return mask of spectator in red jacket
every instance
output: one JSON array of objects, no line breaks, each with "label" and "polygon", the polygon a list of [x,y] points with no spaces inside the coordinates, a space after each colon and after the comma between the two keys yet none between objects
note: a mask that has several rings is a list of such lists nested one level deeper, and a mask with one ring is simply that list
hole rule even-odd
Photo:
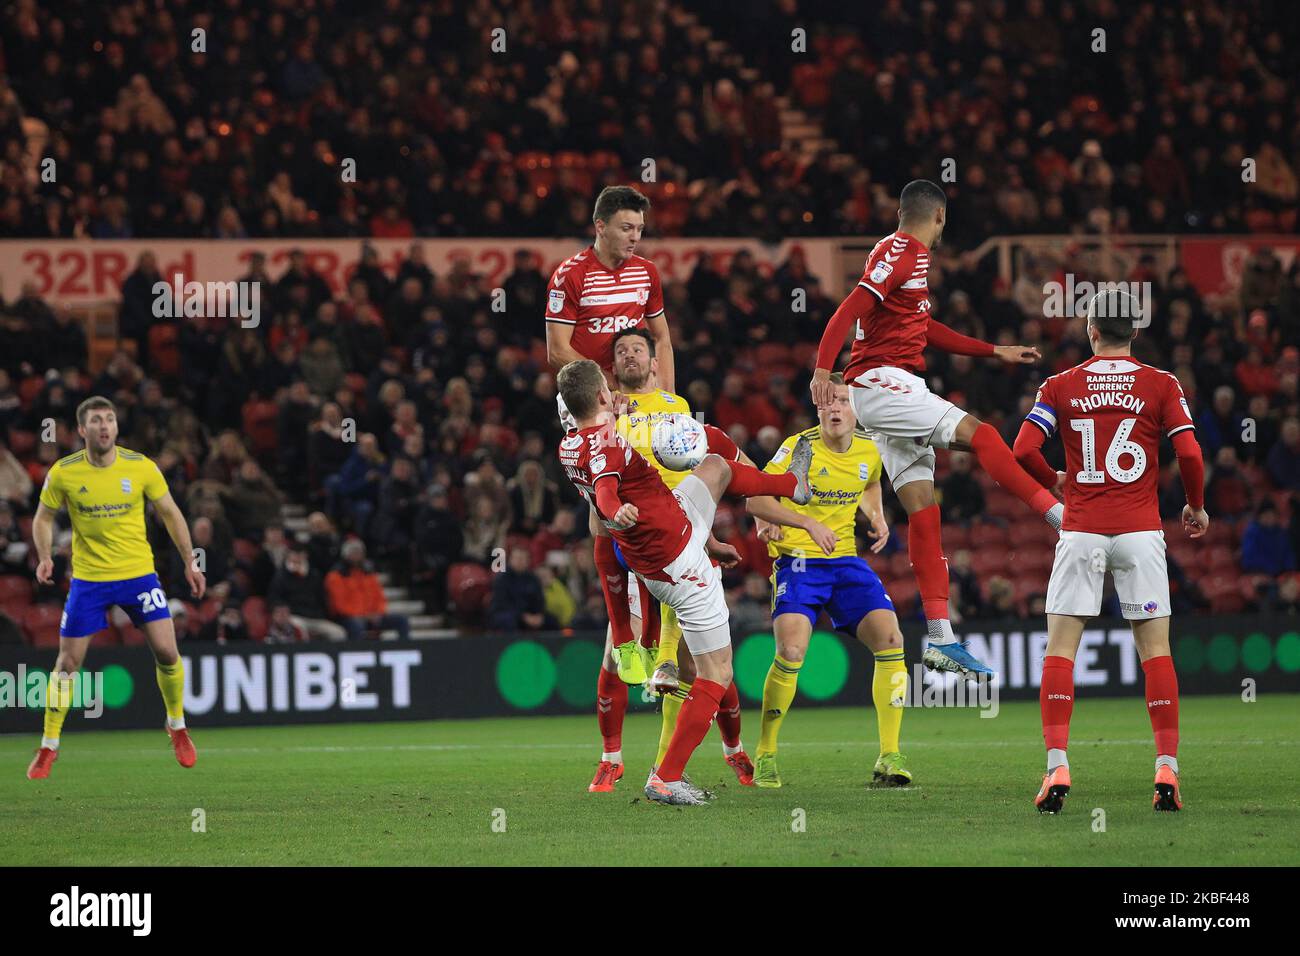
[{"label": "spectator in red jacket", "polygon": [[357,539],[350,539],[342,546],[342,563],[325,576],[325,589],[330,612],[346,629],[351,640],[361,640],[369,630],[375,632],[388,629],[396,629],[403,640],[409,638],[409,621],[405,615],[390,614],[379,577],[367,563],[364,543]]}]

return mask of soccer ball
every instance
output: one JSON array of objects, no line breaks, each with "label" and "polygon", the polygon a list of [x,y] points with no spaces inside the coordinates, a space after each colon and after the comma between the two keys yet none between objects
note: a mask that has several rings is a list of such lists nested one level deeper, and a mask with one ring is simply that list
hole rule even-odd
[{"label": "soccer ball", "polygon": [[651,448],[656,458],[664,467],[674,471],[689,471],[698,466],[708,452],[708,438],[702,424],[688,414],[676,413],[667,415],[655,423],[651,437]]}]

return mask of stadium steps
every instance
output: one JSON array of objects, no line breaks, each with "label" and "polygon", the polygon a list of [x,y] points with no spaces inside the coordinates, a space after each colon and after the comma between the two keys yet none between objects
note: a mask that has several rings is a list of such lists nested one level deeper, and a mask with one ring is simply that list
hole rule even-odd
[{"label": "stadium steps", "polygon": [[[429,614],[425,602],[412,597],[408,588],[393,585],[391,573],[380,571],[379,576],[391,613],[407,615],[410,625],[411,639],[445,639],[459,636],[455,629],[444,627],[445,620],[442,615]],[[307,531],[307,509],[302,504],[284,504],[281,510],[282,522],[288,534],[295,534]],[[399,637],[396,630],[389,629],[379,632],[382,640],[395,640]]]}]

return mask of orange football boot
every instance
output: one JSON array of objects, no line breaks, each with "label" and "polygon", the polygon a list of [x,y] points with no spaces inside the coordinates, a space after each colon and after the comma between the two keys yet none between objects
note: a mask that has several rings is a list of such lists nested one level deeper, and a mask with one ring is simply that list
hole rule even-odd
[{"label": "orange football boot", "polygon": [[624,772],[623,764],[616,764],[609,761],[602,761],[599,766],[593,779],[588,788],[589,792],[613,792],[617,781],[621,779]]},{"label": "orange football boot", "polygon": [[169,726],[167,730],[178,762],[183,768],[190,768],[195,765],[197,757],[196,750],[187,729],[173,731]]},{"label": "orange football boot", "polygon": [[1044,775],[1042,785],[1034,801],[1036,807],[1040,813],[1057,814],[1061,812],[1065,798],[1070,791],[1071,783],[1068,766],[1063,765]]},{"label": "orange football boot", "polygon": [[741,750],[734,754],[725,756],[725,761],[734,771],[741,785],[746,786],[754,786],[754,765],[745,752]]},{"label": "orange football boot", "polygon": [[52,764],[58,758],[58,750],[41,746],[37,751],[29,766],[26,774],[28,779],[43,779],[48,778]]},{"label": "orange football boot", "polygon": [[1179,787],[1178,775],[1168,766],[1163,765],[1156,769],[1153,800],[1153,811],[1175,812],[1181,810],[1182,804]]}]

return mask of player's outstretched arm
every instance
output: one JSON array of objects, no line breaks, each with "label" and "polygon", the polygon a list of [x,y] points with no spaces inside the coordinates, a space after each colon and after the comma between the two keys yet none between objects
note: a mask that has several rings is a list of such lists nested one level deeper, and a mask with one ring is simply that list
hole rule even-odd
[{"label": "player's outstretched arm", "polygon": [[37,557],[35,576],[38,582],[47,585],[53,583],[53,572],[52,549],[55,512],[43,503],[39,503],[32,525],[32,535]]},{"label": "player's outstretched arm", "polygon": [[1016,460],[1043,488],[1054,489],[1058,482],[1058,474],[1040,452],[1046,437],[1041,429],[1030,421],[1024,421],[1014,443],[1013,450]]},{"label": "player's outstretched arm", "polygon": [[185,577],[190,586],[192,596],[198,599],[202,598],[206,589],[204,573],[195,566],[192,541],[187,522],[169,492],[152,502],[163,522],[171,539],[181,556],[185,571]]},{"label": "player's outstretched arm", "polygon": [[797,513],[781,504],[774,496],[757,496],[745,499],[747,512],[755,517],[774,525],[797,528],[806,531],[818,546],[829,556],[833,553],[838,542],[837,536],[827,527],[809,516]]},{"label": "player's outstretched arm", "polygon": [[879,479],[865,487],[859,502],[859,510],[868,519],[870,526],[868,534],[873,542],[870,548],[872,553],[880,553],[888,542],[890,533],[884,514],[882,489]]}]

